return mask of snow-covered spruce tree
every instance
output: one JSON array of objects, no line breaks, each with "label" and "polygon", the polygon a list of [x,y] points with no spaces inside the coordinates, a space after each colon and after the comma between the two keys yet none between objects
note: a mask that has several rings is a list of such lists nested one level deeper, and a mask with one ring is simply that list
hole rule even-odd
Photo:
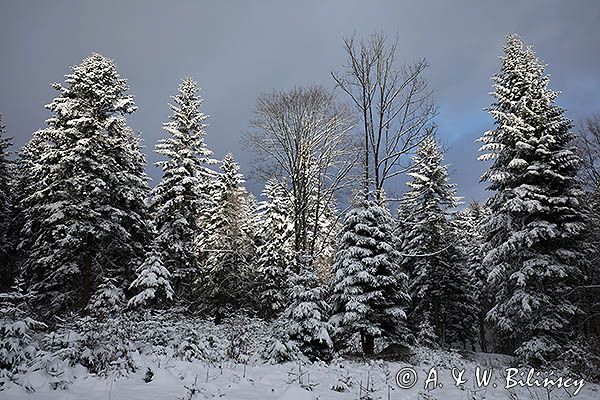
[{"label": "snow-covered spruce tree", "polygon": [[282,318],[285,322],[285,332],[291,343],[286,344],[290,348],[297,348],[307,357],[311,360],[328,360],[332,357],[333,345],[330,335],[332,328],[328,320],[329,316],[329,307],[326,301],[327,293],[327,286],[320,280],[316,271],[305,266],[301,266],[298,273],[292,273],[290,278],[291,284],[291,302],[283,313]]},{"label": "snow-covered spruce tree", "polygon": [[577,312],[577,307],[570,299],[575,282],[582,278],[580,264],[585,258],[579,239],[584,228],[580,198],[582,194],[576,177],[580,160],[571,147],[571,123],[564,115],[564,110],[555,104],[558,93],[548,89],[549,78],[545,73],[545,66],[538,60],[531,47],[525,46],[517,35],[511,34],[507,38],[500,72],[493,77],[495,103],[488,109],[495,122],[495,129],[486,132],[481,139],[483,143],[481,161],[494,160],[482,179],[490,183],[488,189],[496,192],[488,201],[492,216],[486,226],[486,243],[488,251],[484,261],[490,270],[489,283],[496,290],[494,305],[487,317],[505,340],[505,350],[514,351],[524,361],[531,364],[544,364],[559,356],[570,335],[570,320]]},{"label": "snow-covered spruce tree", "polygon": [[255,274],[258,297],[258,306],[260,314],[265,318],[269,319],[277,317],[287,304],[289,297],[289,277],[294,258],[293,242],[294,232],[291,201],[283,182],[275,180],[267,180],[263,194],[266,198],[258,207],[259,216],[258,229],[259,243],[255,265]]},{"label": "snow-covered spruce tree", "polygon": [[227,154],[220,165],[222,172],[215,183],[215,203],[210,211],[211,217],[206,233],[199,243],[199,251],[207,254],[206,264],[202,266],[196,285],[199,306],[209,315],[215,316],[216,324],[233,311],[248,305],[248,269],[251,263],[252,238],[248,236],[245,226],[251,222],[247,213],[247,192],[243,186],[244,180],[238,165],[231,154]]},{"label": "snow-covered spruce tree", "polygon": [[24,293],[22,282],[18,278],[14,286],[8,291],[0,293],[0,391],[2,391],[4,385],[15,377],[19,370],[26,362],[31,361],[39,349],[38,341],[33,336],[37,331],[46,326],[42,323],[32,319],[29,305],[32,295]]},{"label": "snow-covered spruce tree", "polygon": [[341,242],[333,269],[332,294],[330,300],[332,311],[331,323],[335,330],[334,338],[344,344],[355,334],[359,334],[364,355],[374,354],[374,338],[383,337],[389,342],[404,342],[406,333],[406,310],[410,300],[407,290],[408,279],[406,274],[399,268],[400,258],[394,233],[393,220],[387,208],[367,199],[362,195],[357,197],[357,204],[346,214],[341,235]]},{"label": "snow-covered spruce tree", "polygon": [[105,320],[111,318],[117,317],[125,307],[125,300],[124,290],[116,286],[115,283],[119,283],[115,279],[107,278],[103,278],[99,283],[97,289],[90,299],[86,309],[91,316],[99,320]]},{"label": "snow-covered spruce tree", "polygon": [[132,356],[137,349],[131,342],[135,326],[131,321],[131,316],[124,313],[126,302],[124,291],[119,287],[116,279],[108,278],[102,278],[86,307],[86,315],[72,321],[68,320],[59,325],[59,329],[52,335],[52,340],[49,347],[54,350],[53,356],[67,362],[72,366],[80,364],[87,368],[89,372],[103,376],[111,374],[118,376],[125,375],[129,372],[135,371],[137,367]]},{"label": "snow-covered spruce tree", "polygon": [[477,340],[480,351],[488,352],[486,336],[486,331],[488,326],[485,319],[493,301],[492,294],[492,290],[488,285],[487,280],[489,273],[483,261],[485,255],[484,244],[484,239],[482,227],[489,216],[489,210],[484,206],[476,202],[471,202],[467,208],[457,213],[453,223],[458,240],[458,248],[460,252],[461,265],[465,274],[468,275],[471,282],[472,294],[474,302],[473,305],[476,313],[475,328],[478,339]]},{"label": "snow-covered spruce tree", "polygon": [[25,152],[23,184],[22,220],[26,221],[22,232],[27,244],[23,271],[30,289],[37,290],[40,309],[46,314],[84,308],[102,277],[116,278],[119,286],[127,287],[148,243],[147,212],[144,201],[148,193],[145,158],[140,150],[140,140],[126,124],[125,116],[136,109],[125,80],[120,78],[112,61],[99,54],[91,54],[66,77],[66,85],[53,84],[61,94],[46,107],[55,114],[47,121],[48,128],[36,132]]},{"label": "snow-covered spruce tree", "polygon": [[163,129],[170,135],[157,143],[155,151],[168,159],[157,163],[162,169],[164,175],[156,187],[152,189],[150,199],[151,211],[158,231],[156,242],[163,264],[172,275],[173,287],[179,296],[191,295],[190,285],[199,267],[198,253],[195,244],[196,238],[202,234],[204,217],[210,204],[212,194],[210,190],[213,172],[207,167],[217,161],[211,158],[212,151],[208,149],[204,141],[207,116],[199,110],[203,100],[199,97],[197,83],[191,78],[184,78],[180,84],[178,94],[172,97],[173,104],[170,104],[172,114],[169,122],[165,123]]},{"label": "snow-covered spruce tree", "polygon": [[38,223],[31,219],[30,214],[31,209],[27,206],[33,204],[33,196],[37,191],[37,187],[34,183],[39,181],[43,178],[43,174],[37,162],[44,150],[45,142],[38,136],[34,135],[30,141],[24,144],[20,150],[15,164],[13,216],[12,237],[15,241],[16,245],[13,250],[13,268],[23,273],[23,269],[24,260],[29,253],[35,240],[31,232],[36,231]]},{"label": "snow-covered spruce tree", "polygon": [[10,138],[6,136],[5,126],[2,123],[2,117],[0,114],[0,291],[10,288],[15,277],[14,259],[13,255],[14,241],[11,233],[11,222],[13,214],[13,200],[12,191],[13,183],[11,177],[13,177],[13,164],[9,157],[8,149],[12,146]]},{"label": "snow-covered spruce tree", "polygon": [[414,169],[408,174],[412,179],[408,184],[410,188],[405,194],[400,205],[403,225],[401,252],[404,257],[402,264],[409,275],[409,292],[411,299],[409,322],[421,344],[449,346],[454,343],[468,340],[472,331],[472,300],[469,295],[470,291],[468,277],[462,270],[458,253],[454,247],[456,239],[448,217],[450,210],[458,205],[458,199],[455,195],[455,185],[448,183],[448,175],[447,166],[443,164],[443,154],[431,133],[422,142],[413,161]]},{"label": "snow-covered spruce tree", "polygon": [[152,305],[159,306],[161,301],[169,301],[173,300],[174,293],[170,282],[171,274],[165,267],[161,257],[161,253],[156,248],[155,244],[152,250],[148,253],[144,261],[139,267],[137,271],[137,277],[131,284],[129,289],[137,293],[128,302],[128,307],[133,308],[139,308]]},{"label": "snow-covered spruce tree", "polygon": [[[331,357],[333,349],[333,343],[330,338],[331,326],[329,322],[330,308],[327,302],[332,257],[335,252],[336,218],[337,212],[332,200],[331,195],[320,191],[320,185],[316,184],[312,189],[306,204],[307,209],[301,212],[309,222],[306,226],[305,236],[301,238],[303,251],[293,250],[294,259],[290,266],[288,281],[291,288],[289,292],[290,299],[281,319],[285,325],[285,335],[289,340],[285,345],[290,353],[298,350],[310,359],[314,360],[318,359],[325,360]],[[290,214],[292,218],[291,229],[295,229],[297,219],[292,205]],[[317,170],[307,173],[307,180],[313,174]],[[293,194],[287,193],[293,204]]]}]

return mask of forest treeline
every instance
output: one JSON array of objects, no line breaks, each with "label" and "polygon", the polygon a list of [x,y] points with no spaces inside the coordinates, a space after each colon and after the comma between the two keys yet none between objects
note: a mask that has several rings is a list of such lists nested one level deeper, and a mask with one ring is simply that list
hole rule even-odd
[{"label": "forest treeline", "polygon": [[[47,107],[52,116],[13,157],[5,128],[0,131],[0,264],[1,272],[0,369],[11,371],[27,360],[36,332],[47,332],[77,318],[105,323],[118,315],[144,316],[153,310],[173,310],[211,320],[217,325],[233,315],[246,314],[274,325],[273,356],[280,361],[301,355],[314,360],[357,351],[370,356],[384,348],[407,349],[416,346],[498,352],[514,355],[524,364],[545,367],[560,365],[586,375],[600,370],[600,269],[599,265],[600,117],[593,117],[576,128],[558,105],[543,64],[516,34],[508,35],[493,87],[493,101],[488,110],[495,125],[482,135],[479,159],[489,167],[482,177],[491,195],[484,205],[474,202],[464,207],[449,176],[435,126],[436,108],[425,75],[428,66],[425,60],[403,65],[397,58],[396,43],[377,33],[363,40],[347,39],[344,43],[347,58],[340,72],[331,73],[339,93],[335,95],[318,86],[261,94],[244,143],[257,155],[253,173],[266,183],[258,201],[244,186],[244,178],[232,154],[217,161],[204,139],[210,134],[197,83],[191,78],[183,79],[170,103],[170,118],[163,126],[164,134],[155,147],[163,177],[151,189],[140,137],[128,126],[127,117],[137,109],[125,80],[119,76],[113,61],[95,52],[70,70],[63,84],[53,84],[58,94]],[[397,179],[408,179],[407,189],[394,200],[386,190]],[[397,210],[393,215],[389,206],[397,200]]]}]

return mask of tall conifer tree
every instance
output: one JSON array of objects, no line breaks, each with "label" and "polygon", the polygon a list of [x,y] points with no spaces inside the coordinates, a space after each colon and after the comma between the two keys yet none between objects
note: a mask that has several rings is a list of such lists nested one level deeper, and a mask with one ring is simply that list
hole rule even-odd
[{"label": "tall conifer tree", "polygon": [[332,313],[331,322],[335,329],[336,335],[344,343],[354,334],[359,334],[364,354],[374,354],[374,338],[383,337],[389,341],[404,341],[406,333],[406,310],[410,300],[407,290],[407,275],[400,269],[399,264],[401,260],[393,227],[393,220],[386,207],[369,200],[364,200],[361,195],[359,203],[346,214],[341,236],[341,243],[333,268],[332,297],[331,295]]},{"label": "tall conifer tree", "polygon": [[401,250],[404,257],[402,264],[409,274],[409,291],[412,301],[410,311],[409,320],[421,343],[427,345],[450,345],[456,342],[464,342],[469,339],[472,326],[472,303],[469,297],[469,279],[460,266],[459,254],[454,247],[456,238],[449,220],[451,209],[457,207],[459,199],[455,195],[455,185],[449,183],[447,166],[443,164],[443,154],[433,136],[429,135],[422,142],[413,161],[414,169],[408,174],[412,179],[408,184],[410,188],[403,198],[400,206],[401,224],[404,228]]},{"label": "tall conifer tree", "polygon": [[575,282],[582,278],[580,266],[585,258],[580,240],[584,227],[580,200],[582,193],[576,178],[580,160],[571,147],[571,123],[564,115],[564,110],[555,104],[558,93],[548,88],[549,79],[545,72],[545,67],[537,58],[531,47],[525,46],[517,35],[511,34],[507,39],[499,73],[494,76],[494,102],[488,110],[495,122],[495,128],[483,134],[480,160],[493,160],[492,164],[482,179],[490,183],[488,189],[495,192],[488,202],[492,215],[486,226],[486,243],[488,251],[484,261],[491,271],[489,278],[491,287],[496,289],[494,305],[487,316],[504,340],[505,350],[514,350],[523,360],[532,364],[543,364],[559,356],[571,332],[570,322],[578,310],[571,298]]},{"label": "tall conifer tree", "polygon": [[38,291],[40,304],[46,313],[85,307],[102,278],[112,278],[125,288],[132,279],[136,267],[143,257],[148,241],[148,224],[147,211],[144,201],[148,193],[145,158],[140,150],[140,140],[127,125],[125,116],[136,110],[132,95],[127,94],[128,86],[117,72],[113,61],[95,53],[85,59],[67,75],[65,85],[57,84],[52,85],[61,94],[46,107],[54,114],[47,122],[48,128],[36,132],[28,146],[24,149],[23,176],[23,234],[27,242],[24,270],[30,289]]},{"label": "tall conifer tree", "polygon": [[484,352],[488,351],[486,334],[488,327],[486,320],[487,313],[491,307],[493,290],[488,284],[487,280],[489,272],[483,261],[485,255],[483,231],[482,227],[487,221],[489,215],[488,208],[476,202],[471,202],[467,208],[458,212],[453,222],[458,241],[458,249],[460,253],[460,262],[464,274],[469,277],[472,291],[473,307],[475,311],[474,329],[476,334],[479,347]]},{"label": "tall conifer tree", "polygon": [[206,234],[199,243],[200,251],[207,254],[206,262],[203,266],[197,282],[198,296],[202,308],[210,315],[215,316],[217,322],[241,307],[247,306],[249,302],[249,270],[251,262],[252,238],[248,234],[246,227],[250,222],[248,213],[247,192],[243,186],[244,180],[239,167],[231,154],[227,154],[222,161],[221,168],[222,172],[215,184],[215,200]]},{"label": "tall conifer tree", "polygon": [[259,239],[261,243],[257,249],[256,272],[257,287],[259,292],[259,308],[262,315],[268,318],[275,318],[288,303],[289,295],[289,277],[295,259],[293,247],[294,230],[291,206],[292,202],[283,183],[276,180],[268,180],[264,192],[266,199],[259,206]]},{"label": "tall conifer tree", "polygon": [[192,78],[184,78],[179,86],[178,94],[172,97],[170,121],[164,124],[164,130],[170,135],[157,143],[155,151],[167,159],[156,163],[162,168],[163,174],[162,179],[151,192],[151,210],[157,230],[156,246],[165,268],[171,273],[174,288],[178,295],[191,294],[190,284],[199,270],[199,256],[195,243],[198,237],[206,234],[207,216],[212,203],[212,195],[211,186],[214,173],[207,167],[217,161],[211,158],[212,151],[208,149],[204,141],[207,116],[199,110],[203,100],[199,97],[197,84]]}]

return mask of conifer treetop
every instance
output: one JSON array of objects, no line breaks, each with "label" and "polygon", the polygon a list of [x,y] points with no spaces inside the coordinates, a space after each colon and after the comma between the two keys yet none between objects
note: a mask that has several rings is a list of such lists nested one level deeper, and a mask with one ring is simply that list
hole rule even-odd
[{"label": "conifer treetop", "polygon": [[461,198],[456,196],[456,185],[448,182],[448,165],[444,164],[444,155],[435,138],[432,132],[429,135],[424,138],[415,156],[412,157],[414,167],[407,175],[413,179],[407,183],[410,189],[405,195],[403,202],[407,202],[414,206],[422,209],[421,212],[430,207],[443,208],[455,208],[460,204]]},{"label": "conifer treetop", "polygon": [[[52,87],[61,92],[61,96],[56,98],[45,107],[58,114],[54,118],[48,119],[49,124],[60,121],[63,117],[71,118],[74,114],[79,115],[82,119],[86,117],[103,119],[115,113],[132,114],[137,108],[132,95],[125,94],[129,89],[127,81],[118,74],[114,61],[96,52],[87,57],[79,64],[71,67],[71,73],[65,76],[65,82],[66,86],[55,82]],[[94,110],[96,115],[88,115],[90,110]]]},{"label": "conifer treetop", "polygon": [[532,165],[530,161],[532,157],[550,163],[562,164],[559,168],[569,175],[578,168],[578,159],[570,149],[565,148],[574,136],[570,131],[572,125],[571,121],[564,117],[564,109],[554,103],[559,93],[549,88],[549,77],[545,72],[546,66],[536,56],[531,46],[525,46],[517,34],[509,34],[504,49],[504,54],[501,58],[501,71],[492,77],[494,82],[492,95],[496,100],[487,110],[495,121],[495,129],[487,131],[479,140],[484,143],[479,150],[484,153],[477,158],[482,161],[493,161],[492,165],[482,177],[482,181],[489,181],[491,191],[514,185],[513,177],[525,171],[532,178],[542,172],[539,166]]},{"label": "conifer treetop", "polygon": [[199,89],[197,83],[190,77],[186,77],[180,83],[177,95],[171,97],[172,102],[169,106],[172,113],[170,120],[163,125],[164,130],[169,133],[169,137],[160,140],[156,147],[157,153],[168,157],[168,160],[156,163],[165,171],[180,168],[186,168],[191,175],[202,171],[202,166],[217,163],[211,157],[213,153],[206,145],[204,141],[208,125],[205,121],[210,117],[199,110],[204,101],[198,94]]}]

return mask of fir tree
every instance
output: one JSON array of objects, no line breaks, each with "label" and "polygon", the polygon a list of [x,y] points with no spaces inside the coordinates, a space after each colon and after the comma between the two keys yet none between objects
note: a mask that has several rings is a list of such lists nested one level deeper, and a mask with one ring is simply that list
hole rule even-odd
[{"label": "fir tree", "polygon": [[549,79],[545,72],[545,66],[538,60],[531,47],[524,46],[519,37],[513,34],[508,36],[500,72],[493,77],[495,103],[488,109],[495,122],[495,128],[484,133],[481,160],[494,160],[482,179],[489,182],[488,189],[495,192],[488,202],[491,212],[491,217],[485,227],[487,252],[484,262],[490,270],[489,281],[490,287],[495,288],[495,302],[487,317],[504,340],[505,351],[515,350],[522,360],[531,364],[544,364],[559,356],[570,335],[570,321],[579,309],[571,300],[574,283],[582,277],[580,266],[585,257],[579,242],[584,227],[580,199],[582,193],[576,179],[579,159],[571,147],[571,123],[564,115],[564,110],[554,104],[558,94],[548,88]]},{"label": "fir tree", "polygon": [[488,311],[490,310],[492,301],[492,289],[488,285],[487,280],[489,273],[482,259],[485,255],[483,230],[482,227],[487,220],[489,212],[487,208],[476,202],[471,202],[467,208],[458,213],[454,221],[454,226],[458,240],[458,248],[460,252],[461,265],[464,272],[469,278],[471,282],[473,304],[476,314],[475,328],[478,338],[479,347],[483,352],[488,352],[486,337],[486,332],[488,327],[485,319]]},{"label": "fir tree", "polygon": [[259,205],[259,230],[260,244],[257,250],[256,273],[259,309],[264,318],[275,318],[287,306],[289,295],[289,282],[288,278],[291,271],[291,267],[294,262],[293,239],[294,230],[293,225],[293,218],[291,214],[291,202],[284,184],[275,180],[268,180],[263,194],[267,199]]},{"label": "fir tree", "polygon": [[393,229],[393,221],[389,212],[386,208],[372,201],[363,199],[346,215],[341,237],[341,243],[333,269],[332,295],[330,300],[333,314],[330,321],[335,328],[337,336],[345,342],[354,334],[360,334],[363,353],[369,355],[374,353],[374,338],[383,337],[390,341],[405,341],[406,327],[406,316],[405,311],[409,303],[409,297],[407,291],[407,276],[399,267],[400,257]]},{"label": "fir tree", "polygon": [[297,348],[311,360],[328,360],[332,357],[333,345],[330,335],[332,328],[328,321],[329,315],[329,308],[326,301],[327,288],[319,279],[317,272],[301,265],[298,273],[292,273],[291,280],[291,302],[284,312],[287,336],[294,345],[292,347]]},{"label": "fir tree", "polygon": [[248,271],[251,261],[252,238],[248,236],[245,226],[250,223],[248,213],[247,192],[243,186],[244,180],[238,165],[231,154],[227,154],[224,158],[221,165],[222,174],[218,178],[215,184],[216,199],[210,212],[211,216],[206,234],[199,243],[200,250],[208,255],[197,282],[199,298],[205,311],[214,316],[217,323],[234,310],[247,305],[249,296],[248,291]]},{"label": "fir tree", "polygon": [[0,390],[1,392],[5,383],[13,377],[13,374],[18,372],[20,367],[25,363],[32,360],[39,349],[39,344],[33,335],[39,330],[46,327],[43,323],[37,321],[31,317],[32,311],[29,306],[33,294],[24,293],[22,281],[17,279],[14,286],[8,291],[0,293]]},{"label": "fir tree", "polygon": [[173,286],[180,296],[191,293],[190,282],[199,269],[199,257],[195,244],[196,238],[203,233],[205,219],[211,200],[212,194],[210,190],[213,172],[208,169],[208,165],[217,162],[211,158],[212,152],[207,147],[204,141],[207,116],[199,110],[203,101],[198,95],[197,83],[192,78],[184,78],[180,84],[178,94],[172,97],[173,102],[170,106],[172,113],[170,121],[164,124],[164,129],[170,136],[158,142],[155,152],[168,158],[157,163],[163,170],[162,179],[151,192],[151,209],[158,232],[156,242],[164,267],[173,274]]},{"label": "fir tree", "polygon": [[13,238],[10,234],[13,215],[13,183],[11,179],[14,170],[12,161],[9,158],[8,150],[12,144],[10,138],[6,136],[5,127],[2,123],[2,117],[0,114],[0,290],[10,288],[15,277],[14,260],[13,252],[14,248]]},{"label": "fir tree", "polygon": [[116,286],[119,282],[112,278],[102,278],[99,283],[97,288],[86,307],[86,311],[94,318],[101,321],[105,321],[120,316],[125,306],[125,295],[123,289]]},{"label": "fir tree", "polygon": [[[32,232],[37,232],[38,228],[39,222],[32,218],[31,207],[37,200],[34,195],[36,194],[38,187],[35,183],[40,182],[43,177],[43,173],[38,166],[38,161],[44,151],[45,143],[38,135],[34,135],[31,140],[24,145],[20,150],[16,161],[15,182],[14,180],[15,191],[14,196],[16,200],[13,206],[13,226],[11,232],[13,237],[17,243],[14,249],[13,260],[15,260],[13,267],[20,272],[16,275],[25,274],[24,261],[29,253],[36,239]],[[25,275],[30,280],[31,274]]]},{"label": "fir tree", "polygon": [[153,305],[165,300],[169,301],[173,299],[173,290],[170,283],[170,279],[171,275],[164,265],[161,259],[161,254],[155,248],[148,253],[146,258],[137,271],[138,276],[131,284],[129,289],[138,293],[130,299],[127,307],[136,308]]},{"label": "fir tree", "polygon": [[147,212],[144,201],[148,193],[145,159],[140,150],[140,140],[126,124],[125,116],[136,109],[125,80],[120,78],[112,61],[98,54],[92,54],[66,76],[66,85],[54,84],[54,88],[62,94],[46,107],[54,113],[47,122],[48,128],[36,132],[23,153],[21,186],[23,190],[22,213],[25,255],[24,272],[31,289],[39,292],[39,304],[47,313],[85,307],[102,277],[116,278],[121,286],[128,284],[148,242]]},{"label": "fir tree", "polygon": [[409,175],[412,179],[408,184],[410,189],[402,199],[400,214],[403,219],[402,224],[407,228],[402,234],[402,252],[404,259],[402,264],[409,274],[409,292],[412,301],[410,309],[409,320],[421,343],[427,345],[449,345],[457,341],[466,341],[472,328],[468,277],[461,268],[458,255],[453,246],[456,239],[448,218],[449,210],[457,206],[459,200],[455,195],[454,185],[448,183],[447,166],[443,164],[443,154],[432,135],[428,135],[422,142],[413,161],[413,170]]}]

